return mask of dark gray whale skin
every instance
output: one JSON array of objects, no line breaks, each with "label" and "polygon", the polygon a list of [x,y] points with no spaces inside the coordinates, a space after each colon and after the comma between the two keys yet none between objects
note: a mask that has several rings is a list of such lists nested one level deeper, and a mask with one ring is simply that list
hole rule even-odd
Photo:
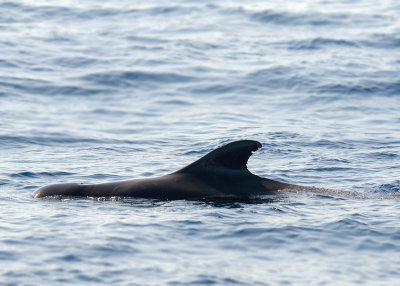
[{"label": "dark gray whale skin", "polygon": [[97,197],[130,197],[147,198],[163,200],[218,200],[243,199],[255,194],[264,195],[274,194],[280,190],[302,187],[268,179],[254,175],[247,168],[247,162],[252,153],[263,146],[258,142],[250,140],[242,140],[229,143],[212,151],[198,160],[180,170],[161,177],[144,179],[140,179],[109,183],[87,185],[70,183],[45,186],[34,192],[33,197],[38,198],[52,196]]}]

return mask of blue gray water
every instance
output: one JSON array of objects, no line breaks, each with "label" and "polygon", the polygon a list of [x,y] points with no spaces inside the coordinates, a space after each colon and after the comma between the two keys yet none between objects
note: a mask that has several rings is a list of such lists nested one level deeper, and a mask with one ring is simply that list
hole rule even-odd
[{"label": "blue gray water", "polygon": [[[400,199],[389,195],[400,191],[400,6],[398,1],[347,0],[335,1],[146,1],[11,1],[0,2],[0,285],[7,285],[341,285],[398,285],[400,281]],[[259,204],[225,204],[180,201],[162,202],[139,199],[34,199],[31,194],[40,186],[61,182],[95,183],[162,175],[182,167],[220,145],[238,139],[259,140],[264,146],[250,158],[249,169],[258,175],[292,183],[359,192],[359,195],[322,194],[287,194]]]}]

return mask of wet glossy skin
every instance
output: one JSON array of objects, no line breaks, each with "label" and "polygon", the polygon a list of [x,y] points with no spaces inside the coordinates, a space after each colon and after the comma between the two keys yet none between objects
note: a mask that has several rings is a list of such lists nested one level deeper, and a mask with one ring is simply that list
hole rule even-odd
[{"label": "wet glossy skin", "polygon": [[46,186],[41,188],[34,193],[34,197],[37,198],[48,196],[74,196],[97,197],[110,197],[114,196],[150,198],[165,200],[184,199],[192,200],[211,199],[238,198],[245,198],[252,194],[273,194],[281,189],[300,187],[298,186],[262,178],[249,172],[246,165],[248,159],[254,150],[255,151],[262,146],[258,141],[245,140],[230,143],[214,150],[195,162],[182,169],[171,174],[156,178],[141,179],[110,183],[88,185],[76,184],[59,184]]}]

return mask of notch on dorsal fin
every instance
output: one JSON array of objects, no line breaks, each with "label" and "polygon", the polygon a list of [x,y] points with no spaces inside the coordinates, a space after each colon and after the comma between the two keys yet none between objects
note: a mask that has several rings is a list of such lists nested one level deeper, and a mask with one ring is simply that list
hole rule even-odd
[{"label": "notch on dorsal fin", "polygon": [[239,141],[231,142],[212,151],[193,163],[177,172],[188,171],[201,167],[204,168],[208,167],[215,168],[221,168],[237,170],[247,170],[247,162],[253,151],[255,151],[262,147],[261,143],[251,140],[241,140]]}]

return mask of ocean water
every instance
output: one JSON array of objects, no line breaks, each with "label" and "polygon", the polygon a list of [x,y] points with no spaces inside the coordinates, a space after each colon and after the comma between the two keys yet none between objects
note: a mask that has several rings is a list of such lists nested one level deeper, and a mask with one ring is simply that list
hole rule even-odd
[{"label": "ocean water", "polygon": [[[398,285],[400,281],[400,198],[392,195],[400,191],[400,6],[398,1],[347,0],[333,1],[122,1],[11,1],[0,1],[0,285],[378,285]],[[32,193],[41,186],[63,182],[96,183],[163,175],[183,167],[220,145],[239,139],[259,140],[264,146],[249,159],[249,169],[259,176],[302,185],[357,192],[346,195],[328,192],[321,194],[287,193],[252,204],[152,200],[120,198],[109,199],[33,198]]]}]

